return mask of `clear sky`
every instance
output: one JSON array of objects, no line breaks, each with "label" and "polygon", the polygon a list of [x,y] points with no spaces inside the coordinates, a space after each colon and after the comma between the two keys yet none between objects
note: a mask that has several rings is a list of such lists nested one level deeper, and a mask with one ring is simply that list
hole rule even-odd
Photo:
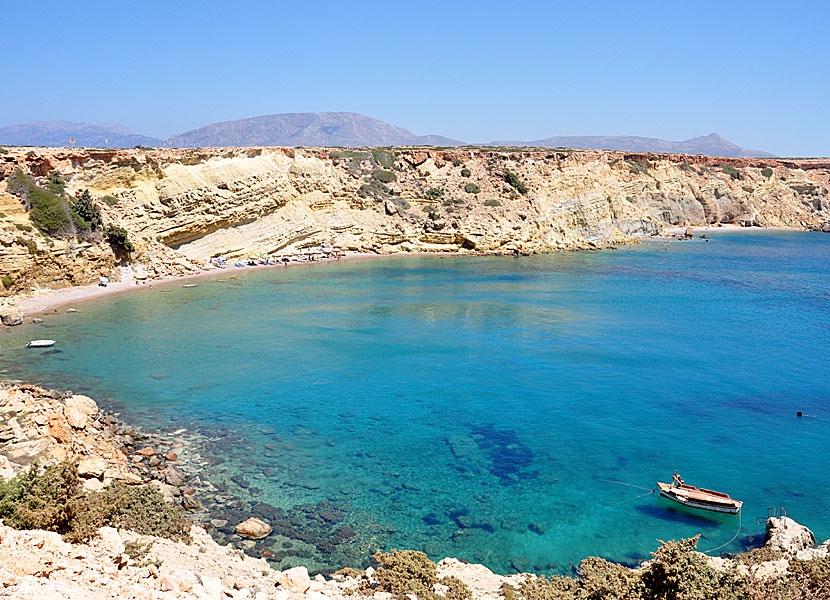
[{"label": "clear sky", "polygon": [[213,2],[209,0],[32,2],[0,0],[4,72],[0,89],[0,126],[35,120],[118,121],[136,132],[162,138],[212,122],[281,112],[354,111],[407,128],[418,134],[435,133],[471,142],[538,139],[554,135],[639,135],[678,140],[715,131],[739,145],[785,156],[830,156],[830,2],[609,2],[437,1],[364,3],[355,1]]}]

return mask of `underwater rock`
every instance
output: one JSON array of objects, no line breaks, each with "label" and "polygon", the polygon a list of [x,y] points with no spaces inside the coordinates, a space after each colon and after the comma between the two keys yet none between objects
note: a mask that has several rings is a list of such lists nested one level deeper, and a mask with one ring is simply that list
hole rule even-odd
[{"label": "underwater rock", "polygon": [[250,518],[236,526],[236,533],[242,536],[257,539],[263,538],[269,535],[272,531],[272,527],[260,519],[255,517],[250,517]]}]

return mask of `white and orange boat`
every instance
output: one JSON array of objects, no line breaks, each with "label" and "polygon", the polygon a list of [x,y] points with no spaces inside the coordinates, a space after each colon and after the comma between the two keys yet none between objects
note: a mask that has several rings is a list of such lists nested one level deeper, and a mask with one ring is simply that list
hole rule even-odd
[{"label": "white and orange boat", "polygon": [[741,509],[743,502],[731,498],[728,494],[711,490],[696,487],[685,484],[678,474],[674,473],[672,484],[657,482],[660,495],[688,507],[724,513],[737,514]]}]

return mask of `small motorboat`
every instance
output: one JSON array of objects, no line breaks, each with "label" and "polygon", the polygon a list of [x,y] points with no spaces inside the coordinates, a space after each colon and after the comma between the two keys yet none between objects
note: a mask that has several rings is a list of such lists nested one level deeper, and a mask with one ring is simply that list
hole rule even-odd
[{"label": "small motorboat", "polygon": [[34,340],[27,342],[26,346],[30,348],[38,348],[49,347],[53,346],[56,342],[55,340],[41,339],[43,340]]},{"label": "small motorboat", "polygon": [[741,509],[743,502],[731,498],[728,494],[711,490],[696,487],[685,484],[679,474],[674,473],[672,484],[657,482],[660,495],[688,507],[724,513],[737,514]]}]

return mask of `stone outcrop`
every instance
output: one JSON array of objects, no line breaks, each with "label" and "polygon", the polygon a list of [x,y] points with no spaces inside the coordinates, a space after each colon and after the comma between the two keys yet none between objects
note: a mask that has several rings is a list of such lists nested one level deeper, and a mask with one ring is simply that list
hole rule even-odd
[{"label": "stone outcrop", "polygon": [[815,538],[813,533],[806,527],[800,524],[788,517],[784,516],[779,518],[771,517],[766,521],[766,537],[765,546],[783,551],[789,553],[794,553],[802,550],[811,549],[815,546]]},{"label": "stone outcrop", "polygon": [[[602,151],[557,151],[545,149],[354,149],[244,148],[96,150],[57,148],[12,148],[0,157],[0,227],[0,272],[14,293],[39,285],[54,287],[93,282],[102,274],[114,281],[130,276],[140,280],[193,272],[213,256],[240,257],[262,253],[287,254],[322,245],[379,253],[429,251],[523,253],[559,249],[600,247],[657,234],[666,226],[683,227],[722,223],[821,229],[830,219],[830,162],[825,160],[741,159]],[[32,230],[19,199],[5,192],[4,180],[18,167],[40,180],[53,169],[63,173],[70,195],[88,188],[100,205],[105,221],[125,227],[137,248],[125,264],[106,244],[49,239]],[[514,172],[521,186],[511,185],[504,173]]]}]

